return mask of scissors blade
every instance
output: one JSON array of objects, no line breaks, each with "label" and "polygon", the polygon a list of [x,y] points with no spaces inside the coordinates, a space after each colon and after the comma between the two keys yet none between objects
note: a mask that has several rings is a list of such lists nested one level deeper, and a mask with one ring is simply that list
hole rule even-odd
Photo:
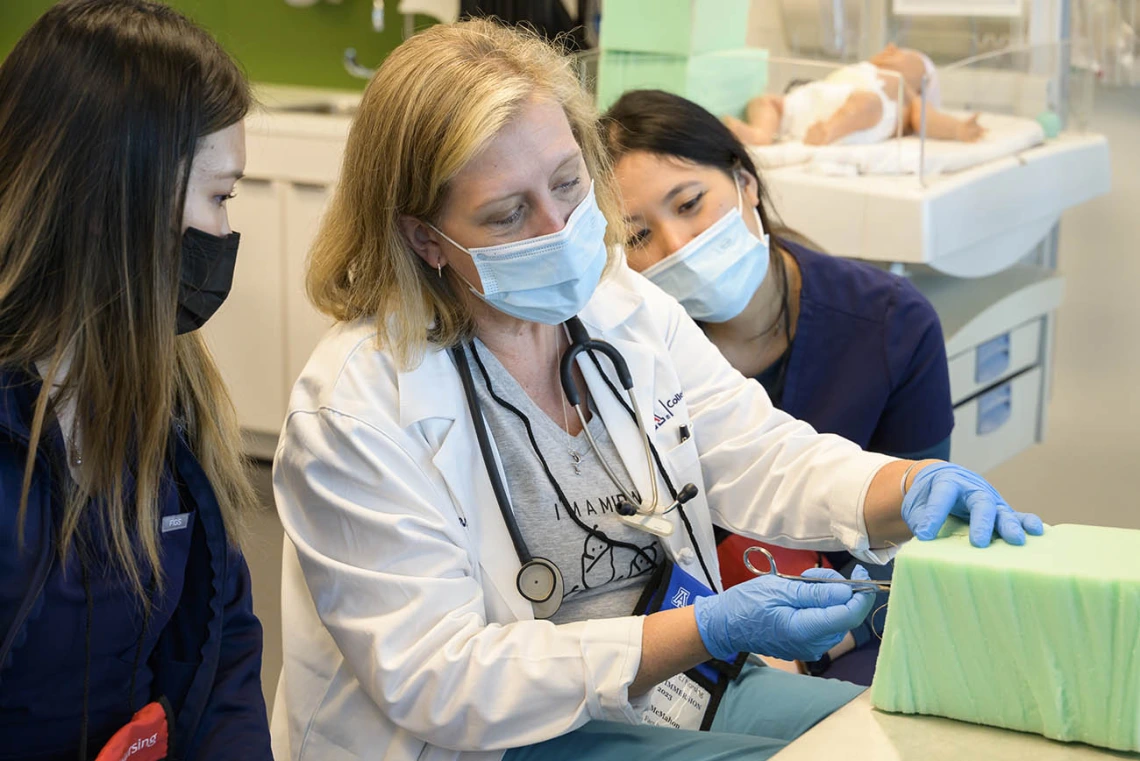
[{"label": "scissors blade", "polygon": [[882,591],[889,592],[891,587],[891,581],[886,581],[859,579],[831,578],[808,577],[802,576],[782,576],[783,578],[810,583],[825,583],[842,584],[852,587],[853,591],[868,591],[877,592]]}]

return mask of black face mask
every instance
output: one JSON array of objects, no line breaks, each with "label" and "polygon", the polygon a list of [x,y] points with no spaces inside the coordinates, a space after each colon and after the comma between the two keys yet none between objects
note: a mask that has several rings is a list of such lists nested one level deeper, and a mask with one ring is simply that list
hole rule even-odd
[{"label": "black face mask", "polygon": [[212,235],[193,228],[188,228],[183,237],[177,320],[177,333],[181,335],[199,329],[211,318],[228,296],[231,288],[241,234],[235,232],[221,237]]}]

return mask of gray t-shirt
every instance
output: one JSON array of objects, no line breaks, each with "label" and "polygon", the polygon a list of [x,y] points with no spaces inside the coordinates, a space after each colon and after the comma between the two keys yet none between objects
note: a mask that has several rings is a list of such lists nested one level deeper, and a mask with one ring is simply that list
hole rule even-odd
[{"label": "gray t-shirt", "polygon": [[[506,476],[507,488],[519,528],[531,554],[555,562],[564,577],[565,601],[551,620],[560,623],[630,615],[663,554],[655,536],[622,523],[615,513],[619,492],[592,451],[584,432],[573,438],[542,411],[485,345],[475,340],[477,359],[468,351],[477,394]],[[583,523],[604,533],[610,539],[641,547],[643,555],[629,548],[612,546],[585,531],[569,517],[545,473],[521,419],[493,398],[490,391],[522,413],[529,421],[537,447],[572,508]],[[627,491],[634,486],[598,414],[593,415],[588,426],[601,452]],[[479,361],[489,377],[491,389],[487,387]],[[577,467],[571,452],[578,453]],[[567,415],[577,414],[567,406]]]}]

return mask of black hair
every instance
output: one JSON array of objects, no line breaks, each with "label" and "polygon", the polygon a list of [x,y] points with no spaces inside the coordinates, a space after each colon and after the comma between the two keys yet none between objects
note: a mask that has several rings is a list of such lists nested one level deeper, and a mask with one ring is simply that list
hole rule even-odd
[{"label": "black hair", "polygon": [[764,230],[770,237],[770,270],[781,279],[781,307],[775,321],[783,320],[785,333],[790,344],[791,334],[788,277],[783,257],[776,244],[781,243],[785,228],[779,227],[781,235],[777,235],[771,222],[776,216],[768,210],[768,194],[748,150],[722,122],[708,110],[685,98],[660,90],[635,90],[624,93],[602,117],[601,126],[612,161],[616,164],[624,155],[636,151],[676,158],[704,166],[719,169],[735,179],[735,172],[746,171],[757,180],[759,202],[756,207]]}]

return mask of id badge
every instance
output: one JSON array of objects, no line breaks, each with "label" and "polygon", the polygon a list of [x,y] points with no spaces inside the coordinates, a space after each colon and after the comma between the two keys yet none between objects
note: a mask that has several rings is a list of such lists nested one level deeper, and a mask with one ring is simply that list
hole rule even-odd
[{"label": "id badge", "polygon": [[[717,709],[729,683],[739,674],[746,655],[742,655],[734,663],[712,660],[668,679],[654,687],[649,696],[649,704],[642,717],[644,723],[681,729],[706,731],[710,728]],[[635,614],[641,615],[690,606],[697,597],[712,596],[715,592],[670,561],[666,561],[658,570],[638,604]]]},{"label": "id badge", "polygon": [[169,754],[170,736],[169,708],[164,698],[145,706],[132,717],[131,721],[118,730],[98,754],[95,761],[162,761]]},{"label": "id badge", "polygon": [[709,716],[708,726],[715,715],[715,710],[709,711],[713,706],[714,693],[698,684],[686,673],[680,673],[655,686],[649,697],[649,704],[641,717],[645,724],[698,731],[707,728],[705,718]]}]

